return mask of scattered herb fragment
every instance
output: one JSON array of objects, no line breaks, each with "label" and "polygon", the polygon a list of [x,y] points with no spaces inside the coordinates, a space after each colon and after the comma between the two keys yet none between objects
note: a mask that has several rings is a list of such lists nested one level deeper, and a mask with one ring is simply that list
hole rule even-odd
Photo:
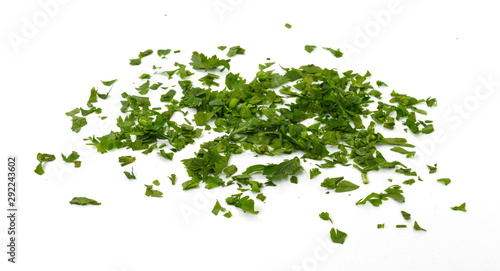
[{"label": "scattered herb fragment", "polygon": [[39,162],[39,163],[34,171],[36,173],[39,175],[41,175],[45,173],[43,168],[43,164],[46,162],[54,161],[56,158],[54,155],[45,153],[38,153],[37,155],[37,159]]},{"label": "scattered herb fragment", "polygon": [[235,46],[230,48],[229,49],[227,53],[227,56],[230,57],[234,56],[238,54],[244,55],[246,50],[242,48],[239,46]]},{"label": "scattered herb fragment", "polygon": [[447,178],[441,178],[436,181],[439,182],[440,182],[444,184],[445,185],[449,185],[447,184],[451,183],[451,179]]},{"label": "scattered herb fragment", "polygon": [[310,179],[312,179],[317,176],[321,174],[321,171],[317,168],[314,168],[310,169]]},{"label": "scattered herb fragment", "polygon": [[63,154],[61,154],[63,161],[67,162],[68,163],[73,163],[75,168],[79,168],[81,165],[81,161],[77,161],[77,160],[80,156],[77,152],[73,151],[72,151],[70,155],[66,156]]},{"label": "scattered herb fragment", "polygon": [[339,50],[341,49],[337,49],[337,50],[327,47],[324,47],[322,48],[330,52],[337,58],[339,58],[343,56],[343,53]]},{"label": "scattered herb fragment", "polygon": [[396,228],[407,228],[407,225],[402,224],[398,224],[397,226],[396,224]]},{"label": "scattered herb fragment", "polygon": [[422,231],[427,231],[427,230],[419,226],[420,225],[416,222],[418,221],[415,221],[413,227],[415,230]]},{"label": "scattered herb fragment", "polygon": [[319,216],[322,220],[329,221],[332,223],[333,223],[333,222],[328,212],[323,212],[319,214]]},{"label": "scattered herb fragment", "polygon": [[317,49],[317,46],[313,45],[305,45],[304,49],[309,53],[310,53],[315,50],[316,47]]},{"label": "scattered herb fragment", "polygon": [[347,234],[346,233],[334,228],[333,227],[330,231],[330,237],[332,241],[332,242],[342,244],[344,243],[347,236]]},{"label": "scattered herb fragment", "polygon": [[465,202],[460,205],[458,206],[451,207],[452,210],[459,211],[467,212],[466,208],[466,204]]},{"label": "scattered herb fragment", "polygon": [[380,229],[385,228],[385,224],[377,224],[377,229]]},{"label": "scattered herb fragment", "polygon": [[428,165],[427,166],[429,170],[430,175],[431,174],[436,172],[437,170],[437,164],[434,164],[434,166]]},{"label": "scattered herb fragment", "polygon": [[101,203],[96,201],[96,200],[91,199],[84,197],[75,197],[68,203],[75,205],[83,205],[81,206],[90,205],[101,205]]},{"label": "scattered herb fragment", "polygon": [[407,212],[403,211],[401,211],[401,213],[404,219],[406,220],[410,220],[411,218],[411,214]]},{"label": "scattered herb fragment", "polygon": [[153,189],[153,185],[144,185],[146,186],[146,190],[145,195],[149,197],[162,197],[163,195],[164,194],[160,191],[156,190]]},{"label": "scattered herb fragment", "polygon": [[125,176],[129,179],[136,179],[136,177],[133,171],[133,167],[131,171],[131,172],[124,171]]},{"label": "scattered herb fragment", "polygon": [[118,158],[119,162],[122,167],[132,163],[136,161],[136,158],[131,156],[122,156]]},{"label": "scattered herb fragment", "polygon": [[286,28],[291,29],[292,27],[292,25],[288,23],[286,23],[285,26]]}]

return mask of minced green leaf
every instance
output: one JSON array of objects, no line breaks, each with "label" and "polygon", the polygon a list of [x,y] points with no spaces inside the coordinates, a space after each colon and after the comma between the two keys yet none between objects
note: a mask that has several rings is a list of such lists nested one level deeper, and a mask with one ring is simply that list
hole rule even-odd
[{"label": "minced green leaf", "polygon": [[81,205],[83,206],[88,205],[101,205],[101,203],[96,201],[96,200],[91,199],[84,197],[74,197],[70,202],[70,204],[77,205]]},{"label": "minced green leaf", "polygon": [[245,54],[245,51],[247,51],[239,46],[233,46],[235,47],[231,47],[228,51],[227,56],[230,57],[235,56],[237,54],[241,54],[241,55]]},{"label": "minced green leaf", "polygon": [[332,242],[342,244],[344,243],[347,236],[347,234],[346,233],[334,228],[333,227],[330,231],[330,237],[332,241]]},{"label": "minced green leaf", "polygon": [[427,230],[422,228],[417,222],[418,221],[415,221],[413,227],[415,230],[422,231],[427,231]]},{"label": "minced green leaf", "polygon": [[153,189],[153,185],[144,185],[146,186],[146,190],[145,195],[149,197],[163,197],[163,193],[161,191],[155,190]]},{"label": "minced green leaf", "polygon": [[118,158],[119,162],[122,167],[132,163],[136,161],[136,158],[131,156],[122,156]]},{"label": "minced green leaf", "polygon": [[243,195],[241,194],[236,194],[226,198],[226,202],[228,205],[232,205],[241,209],[245,212],[251,213],[254,214],[258,214],[259,212],[254,209],[254,201],[252,198],[251,200],[249,196],[240,197]]},{"label": "minced green leaf", "polygon": [[235,165],[231,165],[227,167],[223,170],[223,171],[226,177],[229,177],[235,174],[237,171],[238,170],[236,166]]},{"label": "minced green leaf", "polygon": [[443,183],[445,185],[449,185],[447,184],[451,183],[451,179],[447,178],[441,178],[436,181]]},{"label": "minced green leaf", "polygon": [[136,179],[136,177],[133,171],[133,167],[131,171],[131,172],[124,171],[124,173],[128,179]]},{"label": "minced green leaf", "polygon": [[37,159],[39,162],[39,163],[34,171],[36,173],[39,175],[43,175],[45,173],[43,168],[43,164],[46,162],[54,161],[56,158],[54,155],[45,153],[38,153],[37,155]]},{"label": "minced green leaf", "polygon": [[157,186],[161,185],[160,184],[159,180],[156,180],[152,182],[153,185]]},{"label": "minced green leaf", "polygon": [[335,50],[331,48],[327,47],[324,47],[322,48],[330,52],[337,58],[339,58],[343,56],[343,54],[340,50],[340,49]]},{"label": "minced green leaf", "polygon": [[316,47],[317,49],[317,46],[313,45],[305,45],[305,50],[309,53],[310,53],[315,50]]},{"label": "minced green leaf", "polygon": [[415,156],[416,152],[412,152],[408,151],[405,149],[401,147],[397,146],[398,147],[394,147],[389,150],[402,154],[406,155],[407,158],[410,158]]},{"label": "minced green leaf", "polygon": [[430,175],[431,174],[436,172],[437,170],[437,164],[434,164],[434,166],[428,165],[427,166],[429,170]]},{"label": "minced green leaf", "polygon": [[158,154],[162,157],[168,160],[172,161],[173,159],[174,154],[173,152],[167,153],[162,149],[163,150],[160,150]]},{"label": "minced green leaf", "polygon": [[218,200],[217,200],[212,210],[212,212],[214,215],[218,215],[218,213],[222,211],[223,212],[224,212],[227,210],[221,206]]},{"label": "minced green leaf", "polygon": [[286,28],[291,29],[292,27],[292,25],[288,23],[286,23],[285,26]]},{"label": "minced green leaf", "polygon": [[403,211],[401,211],[401,213],[404,219],[406,220],[410,220],[411,218],[411,214],[407,212]]},{"label": "minced green leaf", "polygon": [[169,177],[170,180],[172,185],[175,185],[176,183],[177,178],[176,174],[171,174]]},{"label": "minced green leaf", "polygon": [[407,225],[402,224],[398,224],[397,226],[396,224],[396,228],[407,228]]},{"label": "minced green leaf", "polygon": [[452,210],[467,212],[466,208],[466,204],[465,202],[460,205],[458,206],[451,207]]},{"label": "minced green leaf", "polygon": [[385,228],[385,224],[377,224],[377,228],[380,229]]},{"label": "minced green leaf", "polygon": [[319,214],[319,216],[322,220],[329,221],[332,223],[333,223],[333,222],[328,212],[323,212]]},{"label": "minced green leaf", "polygon": [[317,168],[314,168],[310,169],[310,179],[312,179],[317,176],[321,174],[321,171]]},{"label": "minced green leaf", "polygon": [[101,79],[102,84],[106,86],[112,86],[116,81],[117,83],[118,79],[113,79],[115,80],[106,81],[102,81]]}]

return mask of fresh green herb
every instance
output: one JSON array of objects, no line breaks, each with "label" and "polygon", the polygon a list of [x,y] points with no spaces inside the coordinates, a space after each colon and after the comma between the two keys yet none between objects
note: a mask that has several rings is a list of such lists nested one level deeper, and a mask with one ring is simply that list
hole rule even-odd
[{"label": "fresh green herb", "polygon": [[223,170],[223,171],[226,177],[229,177],[235,174],[237,171],[238,170],[236,166],[235,165],[231,165],[227,167]]},{"label": "fresh green herb", "polygon": [[411,214],[407,212],[403,211],[401,211],[401,213],[404,219],[406,220],[410,220],[411,218]]},{"label": "fresh green herb", "polygon": [[176,174],[171,174],[169,177],[170,180],[172,185],[175,185],[176,183],[177,178]]},{"label": "fresh green herb", "polygon": [[254,214],[258,214],[259,212],[254,209],[254,200],[249,198],[249,196],[243,196],[243,198],[241,192],[240,194],[236,194],[226,198],[226,202],[228,205],[232,205],[241,209],[245,212],[246,212]]},{"label": "fresh green herb", "polygon": [[267,177],[268,180],[276,180],[283,179],[291,175],[293,175],[303,170],[303,168],[300,163],[299,157],[295,157],[289,160],[285,159],[282,163],[278,164],[260,165],[255,165],[248,168],[242,174],[250,174],[254,172],[260,172]]},{"label": "fresh green herb", "polygon": [[330,231],[330,237],[332,241],[332,242],[342,244],[344,243],[347,236],[347,234],[346,233],[334,228],[333,227]]},{"label": "fresh green herb", "polygon": [[238,54],[244,55],[246,50],[242,48],[239,46],[233,46],[235,47],[231,47],[228,51],[227,56],[230,57],[234,56]]},{"label": "fresh green herb", "polygon": [[415,156],[416,152],[412,152],[408,151],[405,149],[398,146],[399,147],[394,147],[389,150],[391,150],[398,153],[406,155],[407,158],[410,158]]},{"label": "fresh green herb", "polygon": [[436,181],[439,182],[440,182],[447,186],[450,182],[451,184],[451,179],[447,178],[441,178]]},{"label": "fresh green herb", "polygon": [[208,71],[208,70],[212,70],[222,66],[221,72],[225,69],[229,69],[230,65],[229,64],[230,60],[226,60],[220,59],[216,56],[215,55],[209,58],[205,55],[197,52],[193,52],[190,65],[195,69],[198,70],[202,69]]},{"label": "fresh green herb", "polygon": [[124,171],[125,176],[129,179],[136,179],[136,177],[133,171],[133,167],[131,171],[131,172]]},{"label": "fresh green herb", "polygon": [[70,155],[66,156],[63,154],[61,154],[63,161],[67,162],[68,163],[73,163],[75,168],[77,168],[81,166],[81,161],[77,161],[77,160],[80,156],[77,152],[73,151],[72,152]]},{"label": "fresh green herb", "polygon": [[166,153],[163,149],[161,150],[160,150],[158,154],[162,157],[168,160],[173,160],[174,153],[170,152],[172,153]]},{"label": "fresh green herb", "polygon": [[397,226],[396,224],[396,228],[407,228],[407,225],[402,224],[398,224]]},{"label": "fresh green herb", "polygon": [[337,58],[339,58],[343,56],[343,54],[340,50],[340,49],[335,50],[331,48],[327,47],[324,47],[322,48],[330,52]]},{"label": "fresh green herb", "polygon": [[420,224],[417,223],[417,221],[415,221],[413,227],[415,230],[422,231],[426,231],[428,230],[424,229],[418,225]]},{"label": "fresh green herb", "polygon": [[115,80],[105,81],[101,81],[103,85],[108,86],[112,86],[116,81],[117,83],[118,79],[113,79]]},{"label": "fresh green herb", "polygon": [[377,224],[377,229],[380,229],[385,228],[385,224]]},{"label": "fresh green herb", "polygon": [[101,205],[101,203],[96,201],[96,200],[91,199],[84,197],[74,197],[70,202],[70,204],[77,205],[81,205],[83,206],[88,205]]},{"label": "fresh green herb", "polygon": [[333,223],[332,218],[331,220],[330,216],[328,212],[323,212],[319,214],[319,216],[322,220],[329,221],[332,223]]},{"label": "fresh green herb", "polygon": [[376,83],[377,86],[380,87],[387,87],[387,84],[379,80],[377,80]]},{"label": "fresh green herb", "polygon": [[218,213],[222,211],[223,212],[224,212],[227,210],[221,206],[218,200],[217,200],[212,210],[212,212],[214,215],[218,215]]},{"label": "fresh green herb", "polygon": [[163,193],[161,191],[155,190],[153,189],[153,185],[144,185],[146,186],[146,190],[145,195],[149,197],[163,197]]},{"label": "fresh green herb", "polygon": [[152,182],[153,185],[157,186],[161,185],[160,184],[159,180],[156,180]]},{"label": "fresh green herb", "polygon": [[263,194],[261,193],[257,195],[256,198],[262,201],[263,203],[267,197]]},{"label": "fresh green herb", "polygon": [[226,46],[218,46],[217,48],[222,51],[223,51],[228,47]]},{"label": "fresh green herb", "polygon": [[290,178],[290,182],[294,184],[297,184],[298,182],[298,177],[296,176],[291,176]]},{"label": "fresh green herb", "polygon": [[403,191],[402,191],[400,186],[398,185],[393,185],[385,190],[385,193],[372,193],[363,199],[361,199],[355,204],[359,205],[362,204],[366,204],[366,202],[370,202],[373,206],[377,207],[381,205],[384,201],[389,199],[387,198],[391,198],[401,203],[405,202],[405,197],[402,195]]},{"label": "fresh green herb", "polygon": [[170,49],[161,49],[157,50],[157,52],[158,56],[164,58],[169,54],[170,54],[172,50]]},{"label": "fresh green herb", "polygon": [[431,174],[436,172],[437,170],[437,164],[434,164],[434,166],[428,165],[427,166],[429,170],[430,175]]},{"label": "fresh green herb", "polygon": [[458,206],[451,207],[452,210],[459,211],[467,212],[466,208],[466,204],[465,202],[460,205]]},{"label": "fresh green herb", "polygon": [[292,27],[293,26],[288,23],[286,23],[285,26],[286,28],[291,29]]},{"label": "fresh green herb", "polygon": [[411,185],[416,182],[415,179],[411,178],[413,179],[409,179],[402,182],[402,183],[407,185]]},{"label": "fresh green herb", "polygon": [[304,49],[309,53],[310,53],[316,49],[318,47],[314,45],[305,45]]},{"label": "fresh green herb", "polygon": [[45,153],[38,153],[37,155],[37,159],[39,162],[39,163],[34,171],[36,173],[39,175],[43,175],[45,173],[43,168],[43,164],[46,162],[54,161],[56,158],[54,155]]},{"label": "fresh green herb", "polygon": [[322,181],[321,186],[330,189],[334,189],[336,193],[337,192],[346,192],[355,190],[359,188],[359,186],[349,181],[345,180],[344,181],[344,177],[337,177],[335,178],[325,178],[323,182]]},{"label": "fresh green herb", "polygon": [[229,218],[233,217],[232,216],[232,213],[230,211],[226,212],[223,216]]},{"label": "fresh green herb", "polygon": [[321,174],[321,171],[317,168],[314,168],[310,169],[310,179],[312,179],[317,176]]},{"label": "fresh green herb", "polygon": [[131,156],[122,156],[118,158],[119,162],[122,167],[132,163],[136,161],[136,158]]}]

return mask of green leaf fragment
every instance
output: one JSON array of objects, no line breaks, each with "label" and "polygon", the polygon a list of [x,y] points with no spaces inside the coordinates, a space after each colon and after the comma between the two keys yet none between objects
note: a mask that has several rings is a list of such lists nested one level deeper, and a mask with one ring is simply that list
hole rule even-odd
[{"label": "green leaf fragment", "polygon": [[170,180],[172,185],[175,185],[176,183],[177,178],[176,174],[171,174],[169,177]]},{"label": "green leaf fragment", "polygon": [[144,185],[146,186],[146,190],[145,195],[149,197],[163,197],[163,192],[156,190],[153,189],[153,185]]},{"label": "green leaf fragment", "polygon": [[35,169],[34,172],[38,174],[38,175],[42,175],[45,173],[43,168],[43,164],[46,162],[54,161],[56,159],[55,155],[44,153],[38,153],[37,155],[37,159],[39,162],[39,163]]},{"label": "green leaf fragment", "polygon": [[131,156],[122,156],[118,158],[119,162],[122,167],[132,163],[136,161],[136,158]]},{"label": "green leaf fragment", "polygon": [[322,48],[330,52],[337,58],[339,58],[343,56],[343,53],[339,50],[341,49],[337,49],[337,50],[327,47],[324,47]]},{"label": "green leaf fragment", "polygon": [[429,174],[431,174],[437,172],[437,164],[434,164],[434,166],[428,165],[427,166],[429,170]]},{"label": "green leaf fragment", "polygon": [[311,53],[313,51],[318,47],[314,45],[305,45],[304,49],[309,53]]},{"label": "green leaf fragment", "polygon": [[228,51],[227,56],[230,57],[234,56],[238,54],[244,55],[246,50],[242,48],[239,46],[233,46],[235,47],[231,47]]},{"label": "green leaf fragment", "polygon": [[332,242],[342,244],[344,243],[346,238],[347,238],[347,234],[346,233],[334,228],[333,227],[330,231],[330,237],[332,241]]},{"label": "green leaf fragment", "polygon": [[405,211],[401,211],[401,213],[404,219],[406,220],[410,220],[411,218],[411,214]]},{"label": "green leaf fragment", "polygon": [[460,205],[458,206],[451,207],[452,210],[459,211],[467,212],[466,208],[466,204],[465,202]]},{"label": "green leaf fragment", "polygon": [[441,178],[436,181],[442,183],[446,186],[451,183],[451,179],[447,178]]},{"label": "green leaf fragment", "polygon": [[291,29],[292,27],[292,25],[288,23],[285,23],[285,27],[288,29]]},{"label": "green leaf fragment", "polygon": [[136,179],[136,177],[133,171],[133,167],[131,171],[131,172],[124,171],[125,176],[129,179]]},{"label": "green leaf fragment", "polygon": [[153,185],[157,186],[161,185],[160,184],[159,180],[156,180],[152,182]]},{"label": "green leaf fragment", "polygon": [[118,79],[113,79],[115,80],[106,81],[102,81],[101,79],[102,84],[106,86],[112,86],[116,81],[117,83]]},{"label": "green leaf fragment", "polygon": [[310,169],[310,179],[312,179],[317,176],[321,174],[321,171],[317,168],[314,168]]},{"label": "green leaf fragment", "polygon": [[380,229],[385,228],[385,224],[377,224],[377,229]]},{"label": "green leaf fragment", "polygon": [[321,212],[319,215],[319,216],[322,220],[329,221],[332,223],[333,223],[333,222],[328,212]]},{"label": "green leaf fragment", "polygon": [[418,221],[415,221],[413,227],[415,230],[420,231],[427,231],[427,230],[421,227],[417,222]]},{"label": "green leaf fragment", "polygon": [[83,205],[81,206],[90,205],[101,205],[101,203],[96,201],[96,200],[91,199],[84,197],[75,197],[68,203],[75,205]]}]

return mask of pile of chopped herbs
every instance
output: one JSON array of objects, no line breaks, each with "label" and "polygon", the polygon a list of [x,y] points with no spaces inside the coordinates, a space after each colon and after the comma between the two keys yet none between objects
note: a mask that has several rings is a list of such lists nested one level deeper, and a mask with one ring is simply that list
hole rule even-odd
[{"label": "pile of chopped herbs", "polygon": [[[264,190],[270,186],[277,186],[286,179],[295,184],[299,181],[297,175],[305,170],[302,164],[311,160],[318,166],[309,170],[310,180],[321,174],[321,169],[340,167],[353,167],[359,171],[359,180],[347,180],[340,176],[328,176],[319,184],[329,192],[342,193],[352,191],[369,183],[368,173],[381,170],[390,171],[410,178],[401,184],[409,185],[422,180],[415,171],[403,163],[415,155],[414,146],[404,138],[387,137],[382,133],[399,128],[414,134],[428,134],[434,131],[432,121],[424,119],[427,113],[424,108],[438,105],[435,98],[420,99],[393,91],[385,91],[388,85],[378,80],[372,83],[370,71],[360,75],[353,71],[340,72],[336,69],[319,67],[311,64],[298,67],[281,67],[272,62],[260,64],[254,78],[250,81],[231,69],[231,58],[246,54],[240,46],[231,47],[219,46],[222,56],[193,52],[189,64],[171,63],[172,69],[166,69],[153,65],[151,73],[142,73],[134,90],[121,93],[121,112],[116,121],[116,128],[103,135],[85,137],[86,142],[102,154],[119,149],[126,149],[147,155],[154,153],[164,158],[165,163],[176,159],[176,155],[207,133],[217,133],[217,137],[199,145],[199,150],[190,158],[182,160],[189,178],[181,181],[174,173],[169,177],[173,186],[178,180],[183,190],[203,188],[208,189],[236,186],[239,192],[228,197],[223,202],[216,201],[212,211],[214,215],[233,216],[227,208],[233,206],[251,214],[259,214],[255,207],[255,200],[265,201]],[[66,113],[71,121],[71,129],[77,133],[87,124],[87,118],[91,113],[107,119],[104,110],[96,106],[99,100],[106,100],[117,80],[101,81],[106,89],[102,94],[97,87],[91,89],[86,108],[78,107]],[[370,204],[378,207],[385,201],[405,202],[402,186],[395,184],[380,192],[371,194],[352,203],[358,205]],[[238,155],[249,151],[260,156],[274,156],[282,161],[274,164],[257,164],[242,169],[238,164]],[[130,60],[130,65],[137,66],[142,64],[144,58],[154,58],[163,64],[168,62],[168,56],[181,52],[169,49],[140,51],[138,57]],[[145,195],[149,197],[162,197],[163,193],[155,188],[161,183],[157,180],[146,186]],[[54,161],[55,155],[39,154],[36,173],[43,174],[43,162]],[[330,233],[333,242],[343,243],[348,234],[333,227]],[[401,161],[388,161],[381,151],[382,147],[401,155]],[[62,160],[80,167],[79,155],[74,152],[67,156],[62,154]],[[83,205],[101,203],[84,197],[76,197],[69,203]],[[123,167],[136,161],[135,155],[120,156],[118,162]],[[343,56],[340,50],[322,47],[337,57]],[[133,169],[124,173],[129,180],[137,179]],[[333,223],[328,212],[322,212],[319,218]],[[307,44],[304,51],[311,53],[317,46]],[[430,174],[438,171],[436,164],[428,166]],[[451,180],[443,178],[436,180],[448,186]],[[465,203],[451,209],[465,211]],[[411,219],[411,214],[401,211],[405,220]],[[159,92],[161,96],[154,101],[151,94]],[[423,230],[415,220],[413,226],[415,230]],[[378,224],[377,228],[384,228],[385,224]],[[400,229],[407,225],[395,225]]]}]

